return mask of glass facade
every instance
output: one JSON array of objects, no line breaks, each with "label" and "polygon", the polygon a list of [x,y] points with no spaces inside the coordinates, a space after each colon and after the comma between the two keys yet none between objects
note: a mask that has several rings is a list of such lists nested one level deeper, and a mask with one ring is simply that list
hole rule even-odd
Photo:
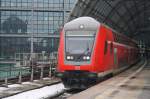
[{"label": "glass facade", "polygon": [[[33,44],[33,52],[38,53],[42,53],[42,51],[45,51],[46,53],[50,53],[54,51],[57,51],[59,39],[59,33],[60,27],[62,27],[68,16],[76,1],[77,0],[0,0],[0,59],[3,60],[8,59],[6,60],[13,59],[16,52],[17,53],[30,53],[31,49],[31,44]],[[33,43],[31,43],[31,37],[33,37]]]},{"label": "glass facade", "polygon": [[[37,33],[42,34],[40,33],[45,33],[47,34],[56,32],[58,29],[63,23],[63,12],[33,12],[33,16],[31,11],[1,11],[1,29],[0,33],[15,33],[19,34],[24,33]],[[33,24],[33,28],[32,26]]]}]

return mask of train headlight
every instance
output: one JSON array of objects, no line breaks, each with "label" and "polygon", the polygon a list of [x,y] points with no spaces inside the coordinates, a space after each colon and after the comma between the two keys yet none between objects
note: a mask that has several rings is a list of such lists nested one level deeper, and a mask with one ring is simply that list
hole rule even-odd
[{"label": "train headlight", "polygon": [[73,60],[75,58],[72,56],[70,56],[70,59]]},{"label": "train headlight", "polygon": [[88,60],[91,58],[88,56],[85,58]]},{"label": "train headlight", "polygon": [[67,56],[67,60],[73,60],[75,58],[72,56]]},{"label": "train headlight", "polygon": [[90,56],[85,56],[84,55],[83,60],[89,60],[90,58]]},{"label": "train headlight", "polygon": [[86,60],[86,56],[84,56],[83,59]]},{"label": "train headlight", "polygon": [[68,61],[70,59],[72,58],[69,56],[67,56]]}]

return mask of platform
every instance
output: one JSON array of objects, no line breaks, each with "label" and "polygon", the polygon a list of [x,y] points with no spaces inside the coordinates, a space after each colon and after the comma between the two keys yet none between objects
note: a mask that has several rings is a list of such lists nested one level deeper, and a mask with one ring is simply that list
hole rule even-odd
[{"label": "platform", "polygon": [[98,84],[93,87],[90,88],[84,91],[74,95],[68,98],[69,99],[150,99],[150,62],[140,66],[138,63],[139,66],[132,67],[132,68],[116,76]]},{"label": "platform", "polygon": [[61,82],[60,81],[60,79],[52,78],[54,79],[50,78],[52,79],[48,78],[43,78],[43,80],[35,80],[32,82],[24,82],[21,84],[16,84],[8,85],[8,87],[0,87],[0,99],[14,95],[24,92],[35,89],[40,88],[46,86],[47,86]]}]

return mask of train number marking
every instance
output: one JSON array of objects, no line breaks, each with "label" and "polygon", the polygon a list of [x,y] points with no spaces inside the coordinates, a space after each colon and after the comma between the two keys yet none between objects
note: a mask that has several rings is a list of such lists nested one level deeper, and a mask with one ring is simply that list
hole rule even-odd
[{"label": "train number marking", "polygon": [[80,68],[81,67],[77,66],[76,65],[75,70],[80,70]]}]

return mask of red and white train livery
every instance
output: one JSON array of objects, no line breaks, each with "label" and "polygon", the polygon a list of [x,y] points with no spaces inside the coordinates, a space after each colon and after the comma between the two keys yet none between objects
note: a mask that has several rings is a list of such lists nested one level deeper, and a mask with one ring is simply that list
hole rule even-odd
[{"label": "red and white train livery", "polygon": [[75,19],[65,24],[60,36],[60,41],[58,53],[58,63],[56,76],[61,78],[65,86],[71,88],[83,88],[90,85],[91,84],[96,82],[99,77],[101,77],[118,72],[128,67],[132,64],[136,62],[138,58],[138,50],[137,43],[133,40],[129,38],[122,34],[120,34],[116,32],[107,26],[90,17],[81,17],[76,19]]}]

